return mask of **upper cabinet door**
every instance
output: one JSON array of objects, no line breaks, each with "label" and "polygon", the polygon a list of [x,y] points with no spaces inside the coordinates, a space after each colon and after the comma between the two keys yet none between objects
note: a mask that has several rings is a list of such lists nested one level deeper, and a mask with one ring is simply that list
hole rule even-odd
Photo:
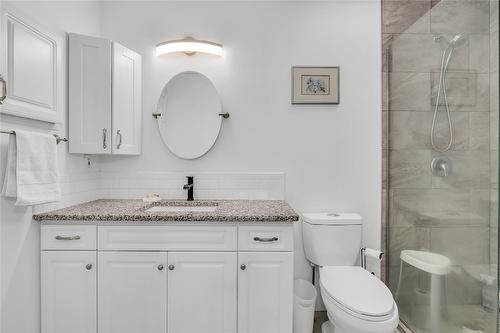
[{"label": "upper cabinet door", "polygon": [[97,321],[96,314],[97,308],[96,255],[96,251],[42,251],[41,258],[41,333],[97,333]]},{"label": "upper cabinet door", "polygon": [[291,333],[293,318],[293,252],[239,252],[238,292],[238,333]]},{"label": "upper cabinet door", "polygon": [[0,99],[0,113],[56,123],[61,123],[62,119],[64,102],[63,61],[64,35],[46,29],[16,11],[9,6],[3,5],[1,11],[1,37]]},{"label": "upper cabinet door", "polygon": [[111,136],[111,59],[111,41],[105,39],[70,33],[69,40],[69,153],[77,153],[96,154],[111,153],[112,149]]},{"label": "upper cabinet door", "polygon": [[167,252],[124,252],[98,252],[98,259],[98,333],[167,333]]},{"label": "upper cabinet door", "polygon": [[113,42],[112,101],[113,154],[126,154],[128,155],[141,153],[141,133],[142,111],[142,101],[141,56],[137,53],[126,48],[118,43]]},{"label": "upper cabinet door", "polygon": [[192,333],[196,332],[211,333],[236,333],[237,299],[237,254],[233,252],[168,252],[169,268],[168,293],[168,332],[177,333]]}]

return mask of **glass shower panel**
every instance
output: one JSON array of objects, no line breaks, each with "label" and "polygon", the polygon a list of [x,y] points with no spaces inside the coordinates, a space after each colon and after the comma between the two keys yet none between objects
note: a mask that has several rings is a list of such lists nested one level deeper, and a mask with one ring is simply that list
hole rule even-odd
[{"label": "glass shower panel", "polygon": [[387,208],[386,220],[387,232],[387,281],[398,304],[401,319],[412,332],[452,333],[457,332],[497,332],[498,296],[498,116],[499,110],[498,1],[472,0],[421,0],[387,1],[383,0],[384,81],[385,95],[383,110],[387,123],[385,157]]}]

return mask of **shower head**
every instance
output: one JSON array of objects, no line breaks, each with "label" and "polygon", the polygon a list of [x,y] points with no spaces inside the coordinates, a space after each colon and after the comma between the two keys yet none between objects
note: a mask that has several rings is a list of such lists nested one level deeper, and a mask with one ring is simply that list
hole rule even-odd
[{"label": "shower head", "polygon": [[460,33],[453,36],[447,38],[447,40],[449,47],[456,48],[460,47],[465,44],[466,40],[466,36]]}]

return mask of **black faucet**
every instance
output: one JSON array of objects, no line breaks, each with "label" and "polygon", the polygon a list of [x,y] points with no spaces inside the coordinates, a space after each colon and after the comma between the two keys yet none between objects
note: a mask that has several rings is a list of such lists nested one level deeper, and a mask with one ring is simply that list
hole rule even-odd
[{"label": "black faucet", "polygon": [[186,177],[188,181],[183,187],[184,190],[188,190],[187,201],[193,201],[194,199],[193,191],[194,192],[193,176],[186,176]]}]

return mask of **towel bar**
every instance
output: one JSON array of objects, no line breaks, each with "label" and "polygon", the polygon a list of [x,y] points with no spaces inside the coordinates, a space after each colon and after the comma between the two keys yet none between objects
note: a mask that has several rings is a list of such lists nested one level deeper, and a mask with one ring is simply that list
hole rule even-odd
[{"label": "towel bar", "polygon": [[[68,139],[66,138],[62,138],[58,135],[56,134],[52,135],[55,137],[57,145],[58,144],[61,142],[68,142]],[[16,135],[15,131],[0,130],[0,133],[14,135]]]}]

